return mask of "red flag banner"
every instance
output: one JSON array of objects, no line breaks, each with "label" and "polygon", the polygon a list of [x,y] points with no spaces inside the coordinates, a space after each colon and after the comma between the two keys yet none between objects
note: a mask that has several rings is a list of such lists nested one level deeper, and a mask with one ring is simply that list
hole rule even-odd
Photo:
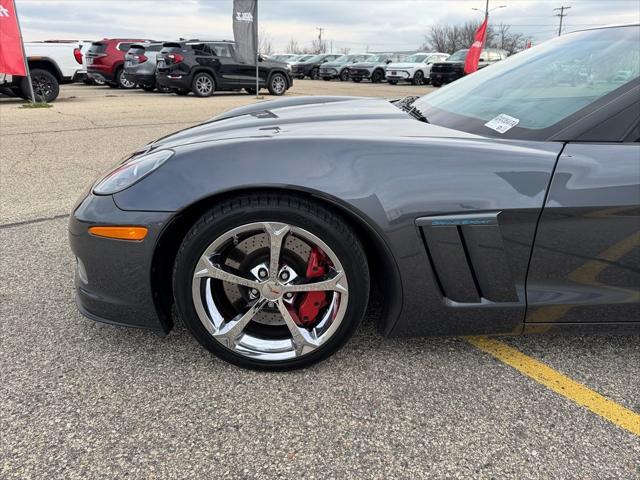
[{"label": "red flag banner", "polygon": [[488,20],[488,16],[477,30],[474,37],[474,42],[469,49],[466,57],[464,71],[467,74],[477,71],[479,59],[486,40],[486,35]]},{"label": "red flag banner", "polygon": [[14,0],[0,0],[0,73],[18,76],[26,76],[25,63],[23,52],[22,40],[18,23]]}]

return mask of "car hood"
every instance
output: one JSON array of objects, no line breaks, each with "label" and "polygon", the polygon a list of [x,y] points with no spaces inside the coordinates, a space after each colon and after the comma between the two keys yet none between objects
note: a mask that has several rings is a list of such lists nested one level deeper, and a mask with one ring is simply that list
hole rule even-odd
[{"label": "car hood", "polygon": [[263,102],[238,108],[214,118],[209,121],[162,138],[151,144],[151,148],[172,148],[206,142],[228,141],[253,138],[274,139],[312,137],[388,138],[393,137],[458,137],[479,138],[475,135],[420,122],[385,99],[357,97],[291,97],[285,99]]},{"label": "car hood", "polygon": [[390,63],[392,64],[388,64],[386,68],[389,69],[398,69],[415,68],[423,65],[425,64],[417,63]]},{"label": "car hood", "polygon": [[380,64],[381,63],[362,62],[360,63],[355,63],[350,66],[353,68],[361,68],[370,69],[380,65],[385,65],[384,63]]},{"label": "car hood", "polygon": [[328,63],[320,64],[321,68],[334,68],[339,69],[349,64],[341,63],[336,63],[326,62]]}]

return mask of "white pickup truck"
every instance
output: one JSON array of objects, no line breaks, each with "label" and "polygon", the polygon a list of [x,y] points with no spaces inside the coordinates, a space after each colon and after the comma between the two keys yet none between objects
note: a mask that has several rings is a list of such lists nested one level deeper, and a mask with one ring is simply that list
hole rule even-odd
[{"label": "white pickup truck", "polygon": [[[60,84],[69,83],[80,80],[86,76],[86,67],[83,60],[83,42],[77,41],[61,41],[57,42],[30,42],[24,43],[35,94],[38,101],[51,102],[57,98]],[[26,77],[12,76],[0,72],[0,93],[27,98],[31,95]]]}]

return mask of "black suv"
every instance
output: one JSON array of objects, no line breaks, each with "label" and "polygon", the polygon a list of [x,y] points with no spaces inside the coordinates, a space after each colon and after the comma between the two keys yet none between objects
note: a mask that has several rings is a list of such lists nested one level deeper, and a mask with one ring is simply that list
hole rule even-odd
[{"label": "black suv", "polygon": [[[438,87],[442,85],[456,80],[464,76],[464,67],[468,49],[463,49],[457,51],[449,57],[446,61],[435,63],[431,66],[430,75],[430,82],[433,86]],[[480,69],[497,62],[506,59],[508,55],[507,51],[489,48],[483,49],[480,55],[478,65],[478,69]]]},{"label": "black suv", "polygon": [[[156,81],[159,86],[171,89],[178,95],[186,95],[190,92],[199,97],[209,97],[216,91],[226,91],[244,89],[249,93],[256,94],[255,77],[256,69],[255,65],[241,62],[236,55],[234,42],[222,41],[189,40],[185,41],[164,43],[163,47],[157,57]],[[259,64],[259,80],[261,89],[266,87],[272,95],[282,96],[293,84],[290,68],[286,63],[278,62],[261,57]]]},{"label": "black suv", "polygon": [[344,56],[341,54],[319,54],[303,62],[299,62],[292,64],[292,75],[302,80],[306,76],[312,79],[316,80],[320,78],[319,70],[321,65],[328,62],[332,62],[338,58]]}]

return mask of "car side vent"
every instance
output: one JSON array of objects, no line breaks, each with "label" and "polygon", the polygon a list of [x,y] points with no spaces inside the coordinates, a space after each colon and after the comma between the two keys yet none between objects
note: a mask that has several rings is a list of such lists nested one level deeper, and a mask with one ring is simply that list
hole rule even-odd
[{"label": "car side vent", "polygon": [[498,222],[499,211],[494,213],[424,217],[417,219],[416,223],[420,229],[426,249],[443,296],[458,303],[480,303],[483,299],[495,302],[515,302],[519,300],[511,274]]}]

